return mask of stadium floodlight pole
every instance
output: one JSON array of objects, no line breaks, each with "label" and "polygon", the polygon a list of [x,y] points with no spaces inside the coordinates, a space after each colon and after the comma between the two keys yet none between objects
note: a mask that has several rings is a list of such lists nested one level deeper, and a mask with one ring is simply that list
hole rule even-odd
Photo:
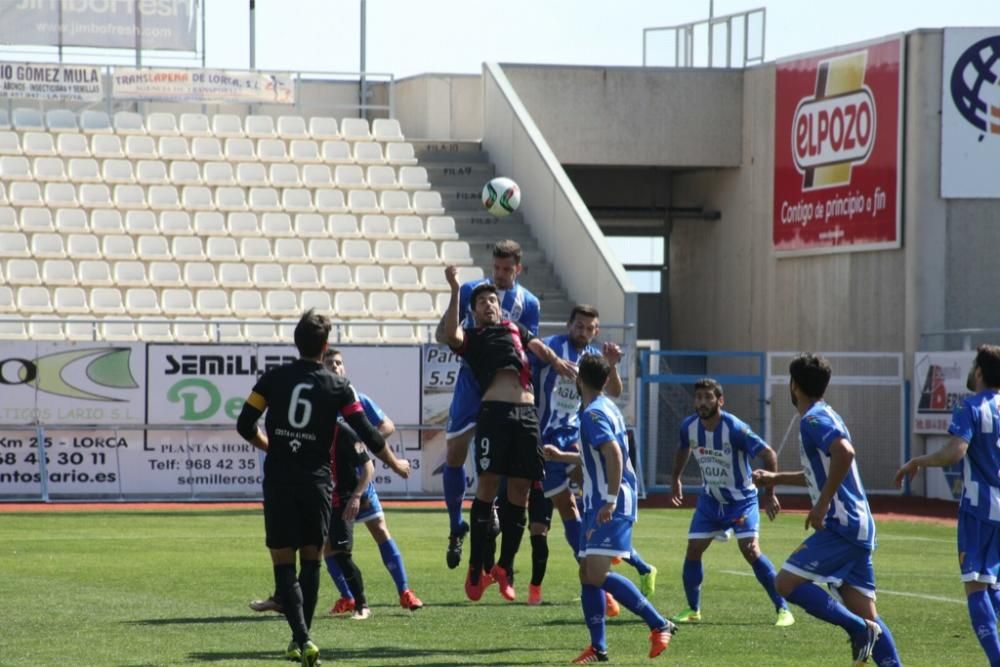
[{"label": "stadium floodlight pole", "polygon": [[249,66],[251,70],[255,70],[255,0],[249,0]]},{"label": "stadium floodlight pole", "polygon": [[360,0],[360,94],[361,98],[360,103],[361,118],[366,118],[367,96],[366,63],[366,0]]}]

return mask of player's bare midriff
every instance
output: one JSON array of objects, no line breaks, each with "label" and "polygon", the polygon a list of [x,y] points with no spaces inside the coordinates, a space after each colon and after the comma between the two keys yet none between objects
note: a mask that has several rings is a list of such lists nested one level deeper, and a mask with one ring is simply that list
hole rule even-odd
[{"label": "player's bare midriff", "polygon": [[522,404],[533,404],[534,400],[533,393],[522,386],[520,382],[520,374],[513,370],[505,369],[498,371],[489,387],[482,397],[482,401],[495,401]]}]

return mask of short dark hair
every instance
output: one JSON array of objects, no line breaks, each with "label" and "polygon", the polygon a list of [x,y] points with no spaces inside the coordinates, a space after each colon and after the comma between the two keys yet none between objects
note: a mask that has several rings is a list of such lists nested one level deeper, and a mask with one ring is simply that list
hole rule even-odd
[{"label": "short dark hair", "polygon": [[474,309],[477,302],[478,296],[484,293],[490,293],[497,296],[497,288],[491,283],[484,282],[476,286],[471,293],[470,300],[471,307]]},{"label": "short dark hair", "polygon": [[578,314],[579,315],[591,318],[599,318],[599,313],[595,306],[585,304],[578,304],[573,307],[570,313],[568,320],[568,323],[572,323]]},{"label": "short dark hair", "polygon": [[712,391],[716,398],[721,398],[723,395],[723,389],[721,384],[713,378],[705,377],[695,382],[694,387],[696,391],[700,389]]},{"label": "short dark hair", "polygon": [[984,344],[978,347],[975,362],[975,366],[979,368],[981,372],[984,384],[990,388],[1000,388],[1000,346]]},{"label": "short dark hair", "polygon": [[823,397],[832,375],[832,370],[828,361],[821,356],[811,353],[802,353],[795,357],[789,365],[789,372],[791,377],[806,396],[817,399]]},{"label": "short dark hair", "polygon": [[495,258],[513,258],[516,264],[520,264],[522,256],[522,249],[519,243],[513,240],[508,239],[495,242],[491,255]]},{"label": "short dark hair", "polygon": [[328,358],[332,358],[334,356],[341,355],[342,357],[342,352],[338,349],[329,346],[324,354],[324,359]]},{"label": "short dark hair", "polygon": [[592,389],[599,390],[603,390],[611,371],[610,365],[603,355],[587,354],[580,358],[578,366],[578,376],[581,382]]},{"label": "short dark hair", "polygon": [[330,320],[324,315],[318,313],[311,307],[301,317],[294,330],[294,342],[301,356],[307,358],[315,358],[320,354],[324,346],[328,341],[332,325]]}]

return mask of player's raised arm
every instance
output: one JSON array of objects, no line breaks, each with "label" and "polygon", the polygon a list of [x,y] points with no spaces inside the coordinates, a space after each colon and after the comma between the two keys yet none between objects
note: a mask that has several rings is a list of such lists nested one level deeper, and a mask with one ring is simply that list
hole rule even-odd
[{"label": "player's raised arm", "polygon": [[529,338],[527,346],[530,351],[544,364],[551,365],[558,375],[571,379],[575,379],[577,374],[576,367],[570,362],[562,358],[543,342],[541,338]]},{"label": "player's raised arm", "polygon": [[762,469],[757,469],[752,472],[752,481],[755,486],[766,489],[772,488],[779,485],[794,486],[807,486],[808,484],[803,470],[793,471],[774,472]]},{"label": "player's raised arm", "polygon": [[268,451],[268,441],[266,435],[262,433],[256,424],[268,405],[265,397],[253,390],[246,400],[237,421],[236,429],[238,433],[254,447],[266,452]]},{"label": "player's raised arm", "polygon": [[961,437],[952,436],[946,446],[932,453],[910,459],[897,471],[894,480],[896,488],[901,488],[905,478],[913,479],[922,467],[946,467],[961,461],[967,452],[969,443]]},{"label": "player's raised arm", "polygon": [[459,315],[460,287],[457,278],[457,267],[448,265],[445,270],[445,274],[451,289],[451,297],[447,308],[438,325],[435,336],[438,343],[445,344],[454,349],[460,348],[464,341],[464,333],[461,328]]},{"label": "player's raised arm", "polygon": [[612,397],[616,398],[620,397],[623,391],[623,384],[616,365],[621,361],[622,357],[621,348],[615,343],[607,340],[602,346],[602,354],[607,360],[610,366],[611,371],[604,389],[605,393]]}]

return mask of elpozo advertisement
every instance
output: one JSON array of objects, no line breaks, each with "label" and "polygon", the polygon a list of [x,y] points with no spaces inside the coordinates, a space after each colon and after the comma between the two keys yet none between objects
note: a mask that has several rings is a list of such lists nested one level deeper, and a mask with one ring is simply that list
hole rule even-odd
[{"label": "elpozo advertisement", "polygon": [[997,177],[997,166],[1000,162],[1000,71],[996,63],[1000,55],[1000,28],[949,28],[944,31],[941,113],[941,198],[1000,198],[1000,181]]},{"label": "elpozo advertisement", "polygon": [[0,6],[0,43],[30,45],[118,48],[192,51],[196,50],[197,25],[200,8],[199,0],[5,0]]},{"label": "elpozo advertisement", "polygon": [[894,248],[900,247],[900,161],[902,124],[903,38],[896,38],[851,46],[781,61],[776,66],[775,149],[772,237],[774,251],[780,255],[811,254]]},{"label": "elpozo advertisement", "polygon": [[210,104],[243,103],[293,104],[295,100],[293,82],[290,74],[239,71],[135,68],[115,67],[112,73],[112,95],[117,99],[131,99],[189,101]]},{"label": "elpozo advertisement", "polygon": [[2,62],[0,66],[0,96],[9,98],[43,100],[62,100],[88,102],[99,101],[103,98],[103,89],[101,72],[98,67],[79,65],[35,63],[18,63]]},{"label": "elpozo advertisement", "polygon": [[975,350],[958,352],[919,352],[915,354],[913,387],[914,423],[913,433],[945,435],[951,422],[953,409],[965,398],[971,394],[966,385],[969,372],[972,368],[976,354]]}]

